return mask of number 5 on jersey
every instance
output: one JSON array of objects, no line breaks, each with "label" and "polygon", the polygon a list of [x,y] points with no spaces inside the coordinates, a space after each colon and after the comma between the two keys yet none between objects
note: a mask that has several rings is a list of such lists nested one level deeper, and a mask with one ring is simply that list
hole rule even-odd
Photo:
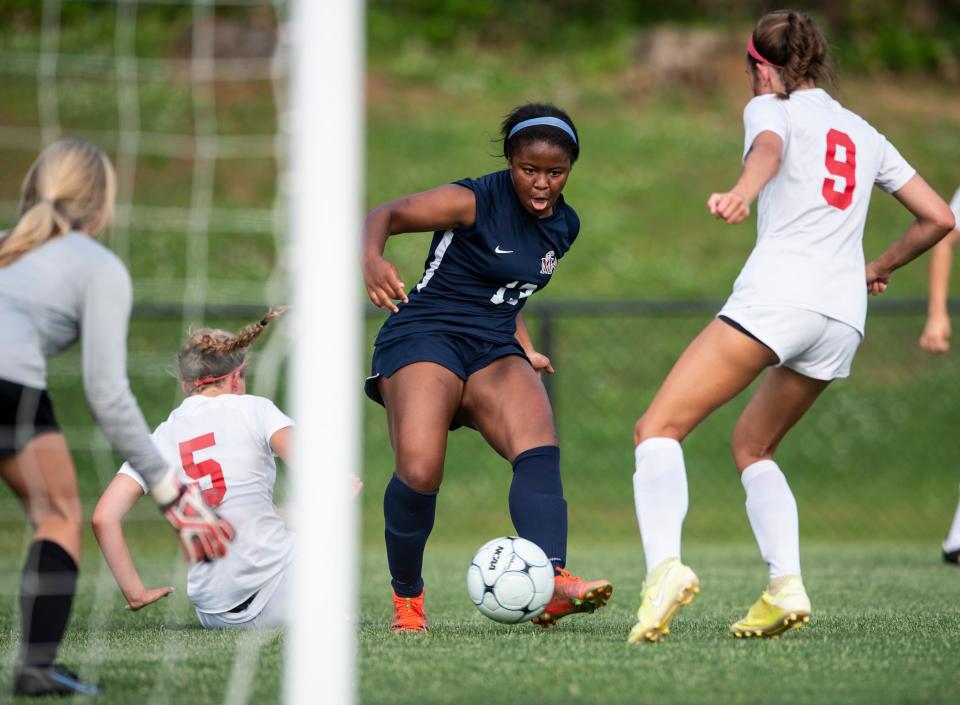
[{"label": "number 5 on jersey", "polygon": [[[822,195],[828,204],[841,210],[848,208],[852,202],[853,194],[856,184],[856,148],[854,143],[848,135],[835,129],[830,129],[826,137],[826,146],[825,164],[827,171],[831,174],[844,179],[845,185],[842,192],[836,190],[836,179],[824,178],[822,188]],[[838,146],[843,148],[842,160],[837,158]]]},{"label": "number 5 on jersey", "polygon": [[195,452],[216,446],[215,435],[211,432],[180,443],[179,448],[182,465],[187,476],[199,483],[202,478],[209,477],[212,485],[202,491],[203,500],[211,507],[216,507],[222,502],[226,491],[226,486],[221,465],[216,460],[209,458],[198,463],[194,460]]}]

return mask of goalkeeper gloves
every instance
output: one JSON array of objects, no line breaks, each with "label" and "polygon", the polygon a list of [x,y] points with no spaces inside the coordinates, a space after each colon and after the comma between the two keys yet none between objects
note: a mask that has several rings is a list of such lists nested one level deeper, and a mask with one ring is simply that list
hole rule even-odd
[{"label": "goalkeeper gloves", "polygon": [[[187,563],[192,564],[202,561],[211,561],[227,555],[227,543],[233,540],[235,532],[230,522],[220,516],[203,500],[199,486],[194,483],[187,485],[178,485],[174,492],[167,492],[170,488],[166,486],[173,477],[172,472],[159,483],[165,486],[158,492],[152,492],[156,498],[165,517],[177,532]],[[161,497],[168,497],[174,495],[172,500],[160,503]]]}]

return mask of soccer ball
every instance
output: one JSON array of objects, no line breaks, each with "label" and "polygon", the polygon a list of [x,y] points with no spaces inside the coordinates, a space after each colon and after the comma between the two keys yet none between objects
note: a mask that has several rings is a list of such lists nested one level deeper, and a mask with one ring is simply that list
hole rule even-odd
[{"label": "soccer ball", "polygon": [[495,539],[483,545],[477,552],[467,572],[467,587],[471,599],[480,612],[494,621],[511,624],[533,619],[542,613],[553,594],[554,582],[554,569],[543,550],[532,542],[518,537],[508,536]]}]

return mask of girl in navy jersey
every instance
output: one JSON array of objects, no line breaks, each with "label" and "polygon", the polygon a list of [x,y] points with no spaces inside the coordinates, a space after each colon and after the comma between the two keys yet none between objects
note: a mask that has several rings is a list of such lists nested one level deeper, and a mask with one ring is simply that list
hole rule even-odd
[{"label": "girl in navy jersey", "polygon": [[[607,580],[584,581],[566,572],[567,511],[561,484],[559,451],[550,404],[537,372],[554,372],[549,359],[535,351],[520,313],[526,299],[546,285],[579,232],[579,218],[561,194],[579,151],[578,135],[569,115],[549,104],[527,104],[514,109],[502,123],[503,151],[509,168],[475,179],[465,179],[385,203],[371,210],[365,222],[363,267],[366,286],[373,304],[392,312],[378,334],[366,393],[385,406],[396,468],[384,495],[385,536],[394,597],[393,631],[426,631],[421,571],[424,548],[433,525],[438,490],[442,480],[447,431],[464,425],[474,428],[514,467],[508,505],[517,534],[541,546],[556,568],[554,597],[536,622],[548,627],[565,614],[593,611],[608,600],[613,588]],[[392,234],[435,231],[421,280],[407,293],[395,266],[383,257],[385,242]]]},{"label": "girl in navy jersey", "polygon": [[[680,357],[635,428],[636,458],[635,499],[648,571],[643,598],[629,641],[657,641],[666,635],[674,613],[700,590],[694,571],[680,562],[681,529],[688,502],[684,460],[680,442],[713,410],[730,400],[770,367],[733,431],[732,449],[745,491],[747,514],[769,572],[769,585],[744,618],[730,626],[733,636],[772,636],[809,620],[810,603],[800,576],[798,516],[795,499],[773,456],[780,442],[833,379],[846,377],[863,334],[867,293],[883,293],[893,272],[932,246],[954,226],[948,207],[884,137],[860,117],[842,107],[816,84],[830,78],[825,41],[809,17],[798,12],[778,11],[761,18],[747,45],[747,70],[754,96],[744,110],[745,141],[743,174],[731,190],[709,196],[709,213],[731,225],[749,216],[749,205],[759,194],[757,243],[722,310]],[[862,236],[873,185],[893,194],[916,218],[905,234],[865,268]]]}]

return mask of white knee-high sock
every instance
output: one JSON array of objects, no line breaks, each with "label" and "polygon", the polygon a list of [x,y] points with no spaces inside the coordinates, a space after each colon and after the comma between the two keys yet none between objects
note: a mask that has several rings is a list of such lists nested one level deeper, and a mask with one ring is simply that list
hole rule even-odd
[{"label": "white knee-high sock", "polygon": [[951,552],[960,549],[960,505],[959,503],[949,532],[944,542],[943,547],[944,551]]},{"label": "white knee-high sock", "polygon": [[746,511],[763,559],[768,563],[771,579],[783,576],[800,575],[799,544],[799,525],[796,501],[781,470],[773,460],[762,460],[748,466],[741,475],[741,480],[746,492]]},{"label": "white knee-high sock", "polygon": [[648,573],[668,558],[680,558],[681,527],[688,508],[688,491],[684,460],[681,446],[676,440],[667,438],[649,438],[635,448],[636,469],[633,478],[635,504]]}]

